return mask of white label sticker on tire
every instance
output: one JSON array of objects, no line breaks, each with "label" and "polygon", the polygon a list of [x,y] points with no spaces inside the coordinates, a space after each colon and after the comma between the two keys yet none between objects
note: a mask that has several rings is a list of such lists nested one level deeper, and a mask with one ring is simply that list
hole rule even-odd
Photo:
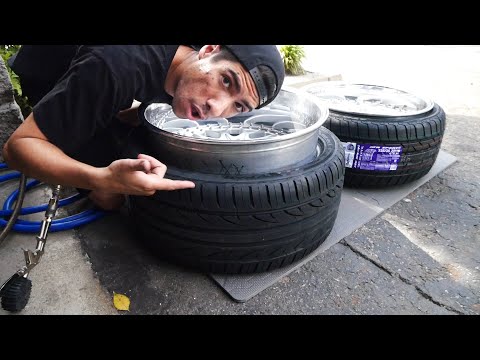
[{"label": "white label sticker on tire", "polygon": [[356,143],[348,142],[344,143],[343,141],[342,143],[345,150],[345,166],[348,168],[352,168],[355,155],[356,145]]}]

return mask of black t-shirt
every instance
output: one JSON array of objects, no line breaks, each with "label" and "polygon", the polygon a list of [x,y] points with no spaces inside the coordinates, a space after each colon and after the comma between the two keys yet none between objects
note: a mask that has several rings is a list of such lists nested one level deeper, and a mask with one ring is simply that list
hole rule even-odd
[{"label": "black t-shirt", "polygon": [[78,49],[79,45],[22,45],[18,53],[11,57],[8,62],[14,72],[21,78],[33,78],[49,82],[58,80],[68,68],[71,61]]},{"label": "black t-shirt", "polygon": [[33,109],[35,120],[39,128],[50,141],[68,154],[74,154],[98,134],[108,128],[117,112],[130,108],[134,99],[143,103],[163,102],[171,104],[172,98],[164,90],[165,77],[179,45],[99,45],[95,46],[80,46],[68,70],[60,79],[53,88]]}]

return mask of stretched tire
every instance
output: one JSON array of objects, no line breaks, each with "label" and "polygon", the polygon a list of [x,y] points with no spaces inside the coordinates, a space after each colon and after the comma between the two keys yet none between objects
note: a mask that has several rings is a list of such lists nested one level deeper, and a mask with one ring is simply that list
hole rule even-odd
[{"label": "stretched tire", "polygon": [[[419,179],[428,173],[432,167],[439,153],[446,125],[446,117],[442,108],[437,104],[431,103],[431,109],[427,111],[408,116],[393,116],[391,113],[387,116],[338,111],[339,105],[335,110],[330,107],[329,116],[323,125],[337,135],[342,142],[345,148],[346,163],[345,186],[356,187],[383,187],[400,185]],[[308,92],[315,93],[319,87],[310,86],[304,89]],[[397,90],[388,89],[392,92],[397,91],[402,97],[406,94]],[[377,86],[371,86],[376,91],[384,88]],[[353,111],[355,108],[348,104]]]},{"label": "stretched tire", "polygon": [[174,179],[187,179],[195,182],[196,188],[170,192],[163,191],[149,197],[130,196],[130,211],[144,242],[155,253],[167,260],[202,272],[237,274],[254,273],[272,270],[293,263],[309,254],[325,241],[333,226],[337,215],[344,179],[345,163],[343,147],[337,137],[327,129],[320,128],[316,155],[312,161],[283,171],[244,175],[236,174],[208,174],[181,169],[169,166],[166,177]]}]

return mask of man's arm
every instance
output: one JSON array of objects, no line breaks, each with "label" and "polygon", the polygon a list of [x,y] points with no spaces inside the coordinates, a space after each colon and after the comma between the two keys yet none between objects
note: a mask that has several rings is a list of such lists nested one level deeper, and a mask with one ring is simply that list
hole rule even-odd
[{"label": "man's arm", "polygon": [[157,190],[175,190],[195,187],[194,182],[171,180],[163,178],[166,171],[166,166],[156,159],[146,155],[139,155],[138,159],[123,159],[114,161],[108,167],[97,168],[78,161],[68,156],[60,149],[48,141],[47,137],[42,132],[37,125],[32,112],[6,142],[3,149],[3,155],[10,168],[18,170],[29,176],[47,183],[103,191],[110,193],[137,195],[152,195]]}]

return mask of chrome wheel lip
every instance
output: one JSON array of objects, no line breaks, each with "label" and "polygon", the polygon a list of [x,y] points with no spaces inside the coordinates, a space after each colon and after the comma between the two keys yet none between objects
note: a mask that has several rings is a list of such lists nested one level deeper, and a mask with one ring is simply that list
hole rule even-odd
[{"label": "chrome wheel lip", "polygon": [[[240,146],[250,146],[258,144],[263,144],[287,141],[297,138],[308,137],[310,133],[313,133],[319,129],[327,119],[329,114],[329,110],[327,106],[316,97],[299,89],[283,86],[277,98],[265,108],[254,110],[246,120],[267,110],[272,108],[277,109],[285,108],[280,102],[282,96],[290,92],[316,108],[315,115],[319,115],[312,125],[307,126],[303,129],[294,132],[272,137],[261,139],[251,139],[244,141],[221,140],[211,139],[201,139],[179,135],[169,131],[164,130],[158,127],[158,123],[149,118],[148,112],[151,107],[165,105],[157,103],[151,104],[144,109],[142,117],[148,128],[164,137],[186,142],[202,144],[223,145],[227,146],[231,145]],[[284,109],[279,111],[284,113],[288,109]]]},{"label": "chrome wheel lip", "polygon": [[309,84],[300,89],[312,95],[327,106],[330,110],[353,114],[361,115],[391,117],[398,117],[411,116],[423,114],[433,109],[434,103],[430,98],[409,93],[405,91],[380,85],[357,83],[349,83],[342,81],[334,81]]}]

